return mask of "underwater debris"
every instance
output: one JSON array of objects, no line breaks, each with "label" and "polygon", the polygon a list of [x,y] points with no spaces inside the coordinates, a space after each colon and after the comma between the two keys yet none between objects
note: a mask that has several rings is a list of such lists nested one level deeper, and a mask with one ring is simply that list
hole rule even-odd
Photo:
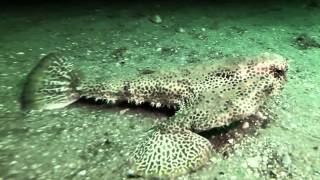
[{"label": "underwater debris", "polygon": [[[148,131],[148,137],[139,143],[130,157],[130,175],[150,177],[175,177],[195,171],[206,164],[214,154],[220,152],[212,149],[212,142],[202,133],[216,128],[220,130],[227,126],[227,130],[233,127],[241,127],[234,130],[248,130],[252,128],[242,129],[241,120],[250,119],[260,111],[266,101],[279,93],[286,81],[287,61],[280,55],[265,53],[258,56],[242,58],[240,63],[238,58],[225,59],[216,64],[202,64],[195,66],[188,66],[183,69],[161,71],[136,77],[130,77],[122,80],[98,83],[88,82],[78,76],[72,65],[65,59],[54,54],[50,54],[44,57],[28,76],[31,82],[25,86],[24,95],[25,109],[52,109],[64,107],[80,99],[92,99],[112,104],[119,102],[127,102],[138,105],[148,103],[156,108],[169,107],[176,109],[176,113],[166,121],[160,123]],[[233,145],[237,139],[229,135],[222,139]],[[101,147],[113,145],[103,137],[102,142],[97,142]],[[99,152],[89,147],[88,151],[95,157]],[[211,134],[210,138],[214,140],[218,137]]]},{"label": "underwater debris", "polygon": [[320,43],[318,42],[314,39],[306,34],[301,34],[296,37],[295,36],[294,43],[294,44],[298,46],[301,49],[318,48],[320,48]]}]

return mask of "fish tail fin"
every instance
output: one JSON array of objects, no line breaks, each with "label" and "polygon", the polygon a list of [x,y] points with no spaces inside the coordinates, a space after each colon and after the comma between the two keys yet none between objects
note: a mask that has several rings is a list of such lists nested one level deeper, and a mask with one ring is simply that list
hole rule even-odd
[{"label": "fish tail fin", "polygon": [[65,107],[79,99],[80,95],[77,89],[80,83],[79,73],[75,72],[71,63],[66,60],[65,58],[54,53],[50,53],[41,59],[39,63],[35,66],[29,74],[24,85],[24,87],[21,98],[21,105],[23,109],[32,110],[56,109]]}]

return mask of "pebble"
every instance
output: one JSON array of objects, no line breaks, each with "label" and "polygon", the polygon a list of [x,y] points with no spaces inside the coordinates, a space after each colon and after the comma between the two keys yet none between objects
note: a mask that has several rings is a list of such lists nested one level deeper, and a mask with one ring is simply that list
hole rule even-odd
[{"label": "pebble", "polygon": [[258,168],[259,166],[259,158],[257,157],[251,157],[253,158],[248,158],[247,161],[248,166],[250,166],[252,168]]},{"label": "pebble", "polygon": [[127,176],[132,177],[136,176],[135,175],[135,171],[131,169],[130,168],[127,172]]},{"label": "pebble", "polygon": [[231,145],[232,144],[234,143],[234,139],[228,139],[228,141]]},{"label": "pebble", "polygon": [[282,162],[285,168],[286,166],[287,168],[291,166],[292,161],[290,156],[287,152],[286,155],[285,153],[282,159]]},{"label": "pebble", "polygon": [[78,173],[81,177],[82,176],[86,175],[86,170],[83,170]]},{"label": "pebble", "polygon": [[180,27],[177,29],[177,32],[181,33],[185,33],[186,31],[184,28]]},{"label": "pebble", "polygon": [[158,24],[162,23],[162,19],[161,19],[160,15],[156,14],[152,16],[149,18],[150,21],[156,24]]},{"label": "pebble", "polygon": [[12,161],[8,164],[11,165],[17,164],[17,161]]},{"label": "pebble", "polygon": [[242,129],[246,129],[250,127],[250,124],[248,122],[244,122],[242,125]]},{"label": "pebble", "polygon": [[263,115],[259,110],[256,114],[257,117],[264,120],[268,118],[267,117]]},{"label": "pebble", "polygon": [[121,115],[122,115],[129,111],[131,109],[127,108],[122,110],[118,113]]}]

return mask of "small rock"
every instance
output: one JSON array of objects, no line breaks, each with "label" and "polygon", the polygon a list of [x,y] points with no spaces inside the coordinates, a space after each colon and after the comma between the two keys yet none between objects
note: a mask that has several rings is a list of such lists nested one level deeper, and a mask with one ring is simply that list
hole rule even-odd
[{"label": "small rock", "polygon": [[290,167],[290,166],[292,162],[290,155],[288,153],[284,154],[284,155],[282,159],[282,162],[285,168],[286,166],[287,168]]},{"label": "small rock", "polygon": [[26,53],[22,52],[18,52],[15,54],[20,55],[24,55]]},{"label": "small rock", "polygon": [[122,110],[118,113],[121,115],[125,114],[125,113],[131,109],[127,108]]},{"label": "small rock", "polygon": [[17,164],[17,161],[12,161],[8,164],[11,165]]},{"label": "small rock", "polygon": [[150,21],[156,24],[158,24],[162,23],[162,19],[161,19],[160,15],[156,14],[152,16],[149,18]]},{"label": "small rock", "polygon": [[86,175],[86,170],[83,170],[79,172],[78,175],[82,176]]},{"label": "small rock", "polygon": [[181,33],[185,33],[186,31],[184,28],[180,27],[177,29],[177,32]]},{"label": "small rock", "polygon": [[130,168],[127,172],[127,177],[132,178],[134,178],[139,177],[137,176],[135,171],[131,169]]},{"label": "small rock", "polygon": [[232,144],[234,143],[234,139],[228,139],[228,141],[231,145]]},{"label": "small rock", "polygon": [[250,127],[250,124],[248,122],[244,122],[242,125],[242,129],[246,129]]},{"label": "small rock", "polygon": [[259,110],[256,114],[257,117],[263,120],[266,120],[268,118],[264,115],[263,115]]},{"label": "small rock", "polygon": [[211,162],[216,163],[218,161],[216,157],[212,156],[210,159]]},{"label": "small rock", "polygon": [[259,158],[257,157],[251,157],[253,158],[248,158],[247,161],[248,166],[252,168],[258,168],[259,166]]}]

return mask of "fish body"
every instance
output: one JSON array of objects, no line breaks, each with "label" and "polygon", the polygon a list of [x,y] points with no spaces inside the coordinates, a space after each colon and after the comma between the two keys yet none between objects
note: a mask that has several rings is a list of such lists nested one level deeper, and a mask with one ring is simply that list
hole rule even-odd
[{"label": "fish body", "polygon": [[173,117],[155,127],[149,132],[149,136],[137,146],[130,159],[130,169],[129,174],[135,176],[158,177],[174,177],[194,171],[203,166],[215,152],[208,140],[197,134],[214,128],[224,126],[258,113],[262,105],[271,97],[279,93],[286,81],[286,72],[288,67],[287,60],[281,56],[276,54],[265,53],[254,57],[242,58],[226,58],[214,64],[203,64],[175,69],[158,71],[153,73],[121,80],[112,80],[108,82],[95,83],[87,82],[82,77],[65,58],[54,54],[50,54],[41,59],[38,65],[32,70],[27,79],[22,96],[22,104],[25,109],[53,109],[62,108],[71,104],[82,98],[101,100],[112,104],[123,101],[137,104],[148,103],[157,108],[165,106],[176,107],[177,111]]}]

